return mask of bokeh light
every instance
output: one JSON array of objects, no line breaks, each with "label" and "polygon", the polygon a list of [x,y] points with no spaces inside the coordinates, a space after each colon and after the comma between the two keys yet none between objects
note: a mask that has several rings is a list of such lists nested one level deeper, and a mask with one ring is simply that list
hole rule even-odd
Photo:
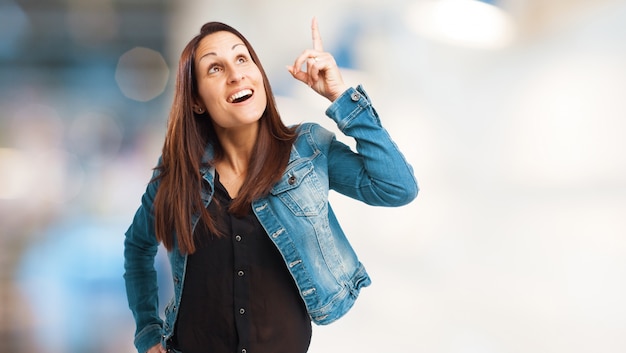
[{"label": "bokeh light", "polygon": [[165,89],[169,75],[169,69],[162,55],[158,52],[149,48],[137,47],[126,52],[120,58],[115,73],[115,79],[121,91],[127,97],[142,102],[148,101],[162,94]]},{"label": "bokeh light", "polygon": [[0,148],[0,168],[3,172],[0,175],[0,199],[15,199],[23,197],[27,195],[36,177],[36,169],[28,159],[27,154],[15,149],[4,148]]},{"label": "bokeh light", "polygon": [[415,32],[428,38],[454,45],[483,49],[498,49],[511,44],[515,37],[515,24],[512,17],[503,10],[491,4],[475,0],[418,0],[411,7],[407,13],[407,20],[410,26]]}]

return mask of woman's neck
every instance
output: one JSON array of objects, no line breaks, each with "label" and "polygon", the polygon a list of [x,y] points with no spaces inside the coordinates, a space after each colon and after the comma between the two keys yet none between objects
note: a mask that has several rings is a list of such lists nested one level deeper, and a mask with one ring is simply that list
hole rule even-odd
[{"label": "woman's neck", "polygon": [[215,166],[220,176],[220,180],[230,194],[231,198],[236,198],[243,183],[248,170],[248,166],[253,152],[257,137],[258,130],[255,124],[254,128],[221,130],[218,135],[223,153],[221,158],[215,161]]}]

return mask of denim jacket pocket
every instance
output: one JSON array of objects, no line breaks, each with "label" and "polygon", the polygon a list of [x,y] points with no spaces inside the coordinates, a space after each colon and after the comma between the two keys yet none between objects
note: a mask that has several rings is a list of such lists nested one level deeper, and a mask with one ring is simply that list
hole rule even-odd
[{"label": "denim jacket pocket", "polygon": [[295,216],[317,216],[324,207],[326,202],[326,197],[323,186],[315,172],[313,163],[308,159],[301,162],[292,163],[284,174],[279,182],[275,184],[271,191],[271,194],[278,197],[291,211]]}]

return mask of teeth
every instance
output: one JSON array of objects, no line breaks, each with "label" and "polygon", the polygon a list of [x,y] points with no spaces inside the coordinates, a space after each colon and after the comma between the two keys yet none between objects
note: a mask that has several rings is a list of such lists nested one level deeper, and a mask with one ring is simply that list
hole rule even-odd
[{"label": "teeth", "polygon": [[249,89],[245,89],[241,91],[236,93],[229,97],[229,99],[228,99],[230,103],[234,102],[236,100],[249,95],[252,95],[252,91]]}]

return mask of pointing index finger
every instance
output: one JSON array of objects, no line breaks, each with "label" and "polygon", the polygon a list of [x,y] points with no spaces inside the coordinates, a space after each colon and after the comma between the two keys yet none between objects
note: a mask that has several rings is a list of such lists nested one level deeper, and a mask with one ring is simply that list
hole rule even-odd
[{"label": "pointing index finger", "polygon": [[312,30],[312,34],[313,46],[314,50],[318,51],[323,52],[323,46],[321,37],[319,31],[318,27],[318,23],[316,17],[313,17],[312,22],[311,28]]}]

